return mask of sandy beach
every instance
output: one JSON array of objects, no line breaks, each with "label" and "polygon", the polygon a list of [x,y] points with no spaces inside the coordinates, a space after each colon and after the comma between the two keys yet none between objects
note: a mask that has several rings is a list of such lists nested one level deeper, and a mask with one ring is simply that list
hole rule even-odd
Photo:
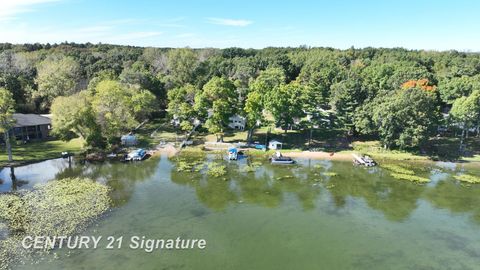
[{"label": "sandy beach", "polygon": [[328,160],[340,160],[344,161],[348,160],[348,161],[352,160],[352,156],[351,153],[339,153],[323,152],[319,152],[304,151],[300,152],[282,152],[283,155],[295,158],[317,159]]}]

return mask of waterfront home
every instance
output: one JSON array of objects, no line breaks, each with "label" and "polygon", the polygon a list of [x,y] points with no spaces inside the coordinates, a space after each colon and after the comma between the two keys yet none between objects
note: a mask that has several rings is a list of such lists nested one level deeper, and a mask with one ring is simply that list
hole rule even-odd
[{"label": "waterfront home", "polygon": [[52,128],[52,123],[51,119],[48,115],[26,114],[15,113],[13,116],[15,123],[12,129],[9,131],[12,138],[14,138],[19,141],[27,142],[33,140],[47,140],[50,136],[50,132]]},{"label": "waterfront home", "polygon": [[228,126],[233,129],[244,130],[246,125],[246,118],[242,116],[236,114],[230,117],[229,118],[229,122]]}]

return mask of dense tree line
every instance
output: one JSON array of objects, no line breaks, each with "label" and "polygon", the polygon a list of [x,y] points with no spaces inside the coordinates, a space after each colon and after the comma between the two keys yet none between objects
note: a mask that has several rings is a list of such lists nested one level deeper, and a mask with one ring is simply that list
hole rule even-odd
[{"label": "dense tree line", "polygon": [[[255,127],[270,121],[283,129],[320,127],[344,129],[346,134],[351,136],[366,135],[379,138],[388,148],[415,148],[420,146],[442,126],[460,130],[463,138],[480,123],[480,54],[453,51],[443,52],[413,50],[372,48],[339,50],[330,48],[267,48],[260,50],[235,48],[219,49],[192,49],[146,48],[125,46],[63,43],[59,44],[26,44],[22,45],[0,44],[0,86],[8,90],[14,98],[16,112],[37,113],[52,112],[60,116],[56,120],[57,133],[64,137],[76,134],[102,146],[152,113],[167,111],[170,117],[175,118],[182,130],[189,131],[197,121],[214,134],[221,135],[227,127],[230,115],[239,114],[246,118],[250,137]],[[448,118],[441,115],[451,110]]]}]

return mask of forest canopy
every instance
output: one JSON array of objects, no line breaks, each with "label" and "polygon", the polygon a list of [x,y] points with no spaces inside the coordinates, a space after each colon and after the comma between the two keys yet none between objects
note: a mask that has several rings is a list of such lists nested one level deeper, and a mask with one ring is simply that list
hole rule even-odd
[{"label": "forest canopy", "polygon": [[[53,113],[61,116],[54,119],[54,127],[60,137],[81,136],[92,143],[104,144],[152,115],[166,115],[177,120],[181,129],[188,132],[198,120],[211,133],[220,134],[227,128],[229,117],[237,114],[246,118],[247,128],[251,131],[260,124],[270,121],[281,129],[322,127],[343,129],[348,136],[374,136],[381,140],[386,148],[413,148],[421,146],[443,126],[449,125],[467,132],[479,126],[480,54],[451,51],[442,52],[417,50],[373,48],[339,50],[331,48],[312,48],[308,47],[251,49],[234,48],[218,49],[162,48],[122,46],[102,44],[32,44],[14,45],[5,43],[0,45],[0,87],[7,89],[15,100],[15,111],[23,113]],[[453,115],[447,114],[453,106]]]}]

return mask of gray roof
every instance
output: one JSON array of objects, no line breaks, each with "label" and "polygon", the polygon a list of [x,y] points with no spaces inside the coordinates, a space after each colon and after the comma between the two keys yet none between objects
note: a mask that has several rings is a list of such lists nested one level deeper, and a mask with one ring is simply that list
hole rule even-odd
[{"label": "gray roof", "polygon": [[14,127],[37,126],[40,125],[51,125],[51,119],[47,117],[41,115],[33,114],[13,114],[13,117],[16,121]]}]

